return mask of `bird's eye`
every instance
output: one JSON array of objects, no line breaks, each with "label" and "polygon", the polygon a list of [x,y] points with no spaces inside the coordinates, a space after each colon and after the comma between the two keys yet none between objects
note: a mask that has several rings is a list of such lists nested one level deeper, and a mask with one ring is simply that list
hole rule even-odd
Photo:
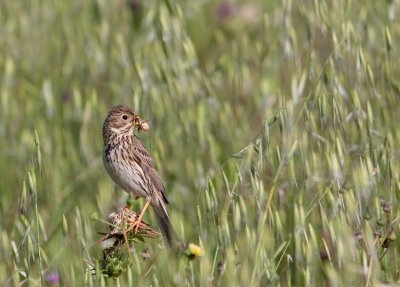
[{"label": "bird's eye", "polygon": [[128,118],[128,116],[126,115],[124,115],[121,117],[125,120],[129,119]]}]

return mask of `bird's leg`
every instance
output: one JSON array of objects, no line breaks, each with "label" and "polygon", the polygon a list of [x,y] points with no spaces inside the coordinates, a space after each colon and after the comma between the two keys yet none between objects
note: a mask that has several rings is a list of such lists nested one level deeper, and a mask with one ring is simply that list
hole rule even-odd
[{"label": "bird's leg", "polygon": [[134,228],[135,228],[135,234],[137,234],[137,232],[142,222],[142,219],[146,210],[148,207],[151,201],[147,199],[145,205],[138,218],[134,221],[132,223],[129,228],[125,231],[125,235],[126,234]]},{"label": "bird's leg", "polygon": [[151,201],[150,200],[146,200],[146,202],[142,211],[139,216],[139,218],[135,221],[134,225],[136,225],[135,230],[135,234],[136,234],[138,230],[143,217],[145,212],[149,205]]}]

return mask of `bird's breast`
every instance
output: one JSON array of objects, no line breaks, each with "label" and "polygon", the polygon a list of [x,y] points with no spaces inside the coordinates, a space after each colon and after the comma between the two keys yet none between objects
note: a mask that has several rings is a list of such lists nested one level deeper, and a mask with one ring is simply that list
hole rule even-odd
[{"label": "bird's breast", "polygon": [[105,144],[103,154],[103,161],[105,168],[107,172],[114,182],[127,192],[132,193],[136,196],[146,197],[146,182],[144,181],[145,177],[142,170],[138,164],[134,161],[130,160],[130,157],[122,151],[123,146],[112,147]]}]

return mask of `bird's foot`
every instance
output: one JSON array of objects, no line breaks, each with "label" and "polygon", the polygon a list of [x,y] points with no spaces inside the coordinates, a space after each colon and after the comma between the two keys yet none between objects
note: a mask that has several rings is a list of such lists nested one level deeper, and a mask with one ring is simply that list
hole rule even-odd
[{"label": "bird's foot", "polygon": [[133,222],[131,226],[131,230],[134,229],[135,235],[137,234],[140,227],[141,226],[143,226],[142,220],[140,219],[136,220],[135,222]]},{"label": "bird's foot", "polygon": [[147,226],[142,222],[142,220],[140,218],[134,221],[130,221],[129,227],[126,229],[125,234],[127,234],[131,231],[134,230],[135,236],[138,232],[139,228],[143,228]]}]

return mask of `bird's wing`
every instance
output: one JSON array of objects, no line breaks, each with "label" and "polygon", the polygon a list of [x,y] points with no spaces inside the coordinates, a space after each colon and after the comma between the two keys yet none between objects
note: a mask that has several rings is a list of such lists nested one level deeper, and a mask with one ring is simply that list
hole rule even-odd
[{"label": "bird's wing", "polygon": [[154,186],[162,195],[163,199],[165,203],[169,203],[166,197],[165,188],[164,184],[157,171],[154,163],[151,157],[144,146],[136,135],[134,135],[136,145],[135,143],[134,147],[137,157],[135,157],[136,160],[139,165],[144,171],[145,174],[150,178],[151,182]]}]

